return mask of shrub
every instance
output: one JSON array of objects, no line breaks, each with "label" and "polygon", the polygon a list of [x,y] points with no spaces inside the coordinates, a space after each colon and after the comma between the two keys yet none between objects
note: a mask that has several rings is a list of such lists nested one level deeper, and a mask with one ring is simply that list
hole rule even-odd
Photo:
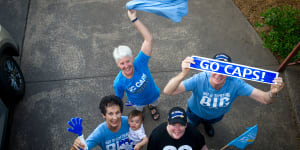
[{"label": "shrub", "polygon": [[[260,34],[263,40],[264,46],[264,47],[269,48],[270,48],[272,52],[277,52],[280,56],[284,58],[288,56],[289,52],[290,53],[300,40],[300,10],[297,10],[297,9],[287,5],[275,8],[268,8],[265,13],[264,11],[260,14],[264,21],[263,23],[259,23],[257,22],[255,26],[260,28]],[[300,51],[299,51],[292,61],[298,60],[300,57]],[[262,30],[264,28],[263,27],[271,29],[266,31]]]}]

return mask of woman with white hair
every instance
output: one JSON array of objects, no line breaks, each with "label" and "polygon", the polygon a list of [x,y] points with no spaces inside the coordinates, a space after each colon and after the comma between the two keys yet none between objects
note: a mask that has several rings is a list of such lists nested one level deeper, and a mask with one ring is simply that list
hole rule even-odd
[{"label": "woman with white hair", "polygon": [[158,99],[160,95],[160,90],[155,83],[151,74],[148,64],[152,51],[152,41],[153,39],[151,34],[144,24],[136,17],[136,10],[128,10],[128,16],[131,21],[137,29],[142,35],[144,39],[140,52],[136,58],[133,57],[131,49],[127,46],[119,46],[113,50],[113,55],[117,65],[121,70],[114,80],[114,87],[115,93],[119,98],[123,98],[125,91],[128,100],[137,110],[142,111],[144,106],[148,105],[148,107],[151,111],[152,118],[155,120],[158,120],[160,116],[156,106],[158,105]]}]

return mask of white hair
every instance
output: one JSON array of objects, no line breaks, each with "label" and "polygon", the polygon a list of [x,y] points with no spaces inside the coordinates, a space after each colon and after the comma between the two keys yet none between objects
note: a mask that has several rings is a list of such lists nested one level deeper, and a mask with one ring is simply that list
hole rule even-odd
[{"label": "white hair", "polygon": [[122,45],[120,45],[116,48],[114,48],[113,55],[114,58],[117,63],[118,61],[118,60],[123,58],[127,56],[131,57],[132,59],[133,55],[132,57],[132,52],[130,48],[128,46]]}]

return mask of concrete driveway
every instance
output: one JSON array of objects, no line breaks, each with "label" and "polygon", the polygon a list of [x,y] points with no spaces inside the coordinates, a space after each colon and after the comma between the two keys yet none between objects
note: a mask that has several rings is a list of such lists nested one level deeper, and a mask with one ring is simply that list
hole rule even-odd
[{"label": "concrete driveway", "polygon": [[[87,137],[99,123],[103,122],[98,106],[101,97],[114,93],[112,85],[115,77],[119,70],[116,66],[112,56],[113,48],[119,45],[129,45],[136,56],[140,48],[143,39],[128,19],[125,5],[127,1],[113,0],[29,0],[23,5],[18,6],[26,15],[28,10],[26,29],[21,59],[21,65],[27,84],[26,95],[16,108],[10,141],[10,149],[15,150],[34,149],[69,149],[77,136],[67,132],[67,121],[71,118],[77,116],[83,118],[84,135]],[[230,55],[235,63],[247,65],[271,70],[275,70],[278,64],[271,52],[267,49],[263,48],[262,41],[254,30],[231,0],[189,0],[189,12],[180,23],[175,24],[169,20],[149,13],[138,12],[138,17],[149,29],[152,33],[154,38],[153,54],[149,65],[153,76],[161,91],[169,80],[181,70],[180,65],[182,60],[187,56],[196,55],[206,57],[212,57],[215,53],[224,52]],[[256,141],[246,149],[264,150],[269,149],[297,149],[297,131],[286,89],[284,89],[275,103],[271,105],[264,105],[245,97],[239,97],[233,105],[231,111],[225,116],[223,120],[214,126],[216,133],[213,138],[206,136],[202,124],[198,128],[206,137],[206,143],[210,149],[219,149],[244,132],[245,128],[258,124],[258,133]],[[148,136],[152,129],[162,122],[166,121],[168,110],[174,106],[186,107],[187,100],[191,93],[186,93],[176,96],[168,96],[161,93],[159,109],[162,117],[159,122],[152,121],[148,109],[146,112],[144,125]],[[256,87],[268,91],[269,85],[260,83],[248,82]],[[125,107],[124,115],[128,114],[132,107]],[[11,1],[17,4],[21,2]],[[27,3],[28,9],[24,9]],[[190,75],[198,72],[194,71]],[[232,147],[227,149],[236,149]]]}]

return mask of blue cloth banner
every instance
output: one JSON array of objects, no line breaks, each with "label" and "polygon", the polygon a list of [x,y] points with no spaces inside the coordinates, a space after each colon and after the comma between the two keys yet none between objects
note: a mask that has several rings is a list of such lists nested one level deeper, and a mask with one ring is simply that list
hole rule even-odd
[{"label": "blue cloth banner", "polygon": [[195,64],[190,64],[190,68],[205,71],[217,73],[224,75],[240,78],[253,81],[271,84],[276,84],[272,81],[277,77],[278,77],[278,72],[275,72],[257,68],[237,64],[228,62],[221,61],[213,59],[195,56],[191,56],[194,60]]},{"label": "blue cloth banner", "polygon": [[126,7],[128,10],[131,9],[138,10],[146,12],[153,13],[160,16],[170,19],[175,23],[176,23],[180,22],[182,17],[188,14],[188,1],[186,0],[133,0],[126,3]]},{"label": "blue cloth banner", "polygon": [[238,137],[232,141],[228,144],[226,145],[230,146],[231,145],[236,147],[240,149],[244,149],[247,145],[251,144],[255,141],[257,133],[257,125],[254,126],[250,128],[248,128],[248,130]]}]

